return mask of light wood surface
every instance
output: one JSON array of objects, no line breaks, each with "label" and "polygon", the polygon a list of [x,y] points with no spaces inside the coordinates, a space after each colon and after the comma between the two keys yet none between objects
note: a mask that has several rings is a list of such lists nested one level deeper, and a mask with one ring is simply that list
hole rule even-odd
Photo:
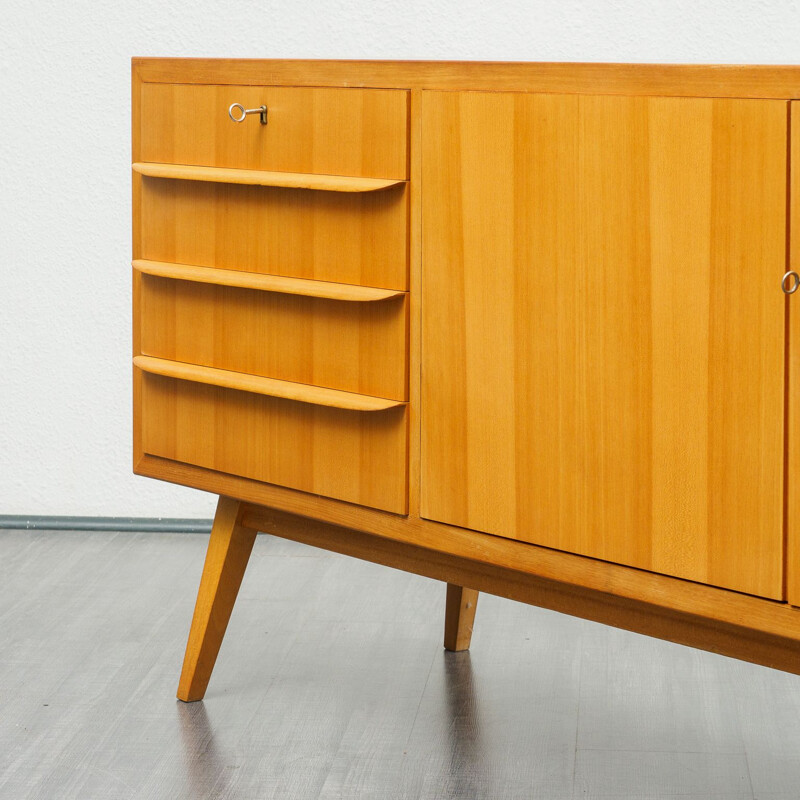
[{"label": "light wood surface", "polygon": [[201,700],[205,693],[232,611],[253,546],[257,532],[240,526],[241,503],[230,498],[220,497],[218,503],[188,640],[177,695],[184,702]]},{"label": "light wood surface", "polygon": [[164,58],[132,58],[132,68],[144,83],[247,84],[464,90],[519,91],[562,93],[679,96],[692,97],[800,98],[800,67],[793,65],[747,65],[549,62],[411,61]]},{"label": "light wood surface", "polygon": [[410,93],[409,111],[410,115],[409,141],[410,151],[409,213],[408,222],[409,252],[409,327],[408,332],[409,354],[409,378],[408,383],[409,397],[408,414],[409,436],[409,514],[417,517],[420,513],[420,432],[421,428],[420,389],[421,312],[422,245],[421,206],[421,135],[421,91],[415,90]]},{"label": "light wood surface", "polygon": [[446,590],[446,601],[444,635],[444,648],[450,651],[457,652],[468,650],[470,646],[479,594],[477,591],[454,584],[448,583]]},{"label": "light wood surface", "polygon": [[[276,484],[401,514],[407,512],[407,436],[404,404],[363,398],[352,403],[384,403],[388,410],[352,410],[285,399],[145,373],[142,397],[142,440],[145,453],[230,474]],[[315,400],[326,390],[308,387]]]},{"label": "light wood surface", "polygon": [[132,165],[133,171],[147,177],[219,183],[249,185],[278,188],[288,188],[335,192],[356,193],[378,191],[397,185],[403,181],[333,175],[328,175],[221,168],[160,163],[149,163],[137,162]]},{"label": "light wood surface", "polygon": [[423,97],[423,436],[422,515],[440,521],[773,598],[782,598],[782,522],[784,303],[779,287],[785,259],[786,102],[768,101],[595,97],[429,92]]},{"label": "light wood surface", "polygon": [[[300,88],[293,86],[271,86],[189,85],[185,80],[172,85],[143,84],[141,88],[141,115],[142,161],[286,172],[403,180],[407,177],[407,113],[408,93],[404,91],[368,91],[357,89]],[[247,108],[268,107],[268,123],[262,126],[257,115],[250,116],[240,124],[229,119],[228,110],[232,103],[240,103]]]},{"label": "light wood surface", "polygon": [[347,194],[170,180],[152,178],[141,180],[141,259],[268,274],[400,290],[407,289],[407,198],[404,184],[381,192]]},{"label": "light wood surface", "polygon": [[[800,308],[798,304],[800,297],[797,293],[786,298],[787,362],[786,424],[787,428],[786,473],[786,545],[787,549],[786,572],[788,601],[795,606],[800,606],[800,407]],[[789,228],[790,232],[788,268],[800,273],[800,103],[793,101],[790,105],[790,186],[789,207],[790,211]]]},{"label": "light wood surface", "polygon": [[401,291],[380,289],[362,286],[244,272],[232,270],[143,260],[139,259],[132,262],[134,269],[144,274],[184,281],[234,287],[281,294],[286,294],[349,302],[374,302],[398,297],[404,295]]},{"label": "light wood surface", "polygon": [[[141,418],[141,372],[132,367],[132,440],[131,444],[133,469],[143,456]],[[142,176],[137,173],[131,173],[131,258],[136,260],[141,258],[141,194]],[[137,70],[133,68],[131,76],[131,153],[133,161],[140,160],[140,106],[142,81]],[[141,318],[138,305],[141,274],[134,270],[132,276],[132,357],[141,353]]]},{"label": "light wood surface", "polygon": [[191,364],[148,356],[140,355],[133,358],[135,366],[148,374],[159,375],[176,379],[314,405],[361,412],[381,411],[401,406],[402,402],[315,386]]},{"label": "light wood surface", "polygon": [[[147,276],[141,281],[142,354],[165,359],[316,386],[398,401],[407,401],[407,315],[405,297],[401,294],[390,301],[355,303],[165,279]],[[252,276],[257,280],[266,276]]]}]

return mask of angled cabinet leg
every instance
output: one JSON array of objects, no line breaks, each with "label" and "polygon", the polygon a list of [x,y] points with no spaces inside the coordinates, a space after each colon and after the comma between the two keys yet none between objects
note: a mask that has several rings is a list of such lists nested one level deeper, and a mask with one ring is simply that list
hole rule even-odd
[{"label": "angled cabinet leg", "polygon": [[241,583],[257,533],[240,525],[241,503],[221,495],[218,502],[188,641],[177,695],[178,699],[187,702],[201,700],[205,693]]},{"label": "angled cabinet leg", "polygon": [[471,589],[448,583],[447,587],[445,621],[444,648],[450,651],[459,651],[468,650],[470,645],[479,592]]}]

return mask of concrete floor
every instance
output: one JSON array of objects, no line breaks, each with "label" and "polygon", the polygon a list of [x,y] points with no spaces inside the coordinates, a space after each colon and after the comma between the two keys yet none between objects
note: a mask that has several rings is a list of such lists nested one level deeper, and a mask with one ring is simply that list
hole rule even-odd
[{"label": "concrete floor", "polygon": [[797,800],[800,796],[800,678],[485,595],[481,596],[471,654],[447,654],[441,649],[444,585],[268,537],[259,537],[205,702],[185,705],[173,699],[207,541],[207,535],[0,531],[0,798],[171,798],[326,798],[487,798],[722,799]]}]

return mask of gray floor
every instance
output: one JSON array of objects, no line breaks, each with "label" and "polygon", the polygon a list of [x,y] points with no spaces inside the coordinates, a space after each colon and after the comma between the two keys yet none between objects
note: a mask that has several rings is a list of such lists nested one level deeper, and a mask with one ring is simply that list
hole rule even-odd
[{"label": "gray floor", "polygon": [[0,531],[0,798],[26,798],[326,798],[488,798],[614,798],[800,799],[800,678],[482,595],[471,654],[447,654],[440,648],[444,592],[442,584],[266,537],[259,537],[206,701],[185,706],[173,698],[207,540],[206,535]]}]

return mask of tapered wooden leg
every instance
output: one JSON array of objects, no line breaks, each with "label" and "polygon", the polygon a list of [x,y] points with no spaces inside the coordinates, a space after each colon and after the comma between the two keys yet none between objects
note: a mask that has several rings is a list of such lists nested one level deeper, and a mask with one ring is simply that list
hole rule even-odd
[{"label": "tapered wooden leg", "polygon": [[257,533],[240,525],[240,502],[221,496],[218,502],[185,655],[177,696],[181,700],[187,702],[201,700],[205,693],[241,583]]},{"label": "tapered wooden leg", "polygon": [[444,648],[451,651],[461,651],[469,649],[473,628],[479,592],[471,589],[448,583],[447,587],[445,621]]}]

